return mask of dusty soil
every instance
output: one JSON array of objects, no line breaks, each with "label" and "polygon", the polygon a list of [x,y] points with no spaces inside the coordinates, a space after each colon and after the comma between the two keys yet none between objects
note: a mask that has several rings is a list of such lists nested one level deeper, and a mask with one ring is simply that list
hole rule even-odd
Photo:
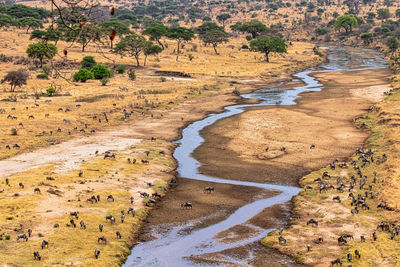
[{"label": "dusty soil", "polygon": [[[253,108],[249,108],[247,112],[222,120],[204,129],[202,135],[206,141],[194,152],[194,156],[201,162],[200,172],[205,174],[224,178],[296,185],[299,178],[313,170],[320,168],[337,158],[341,160],[348,156],[363,143],[368,134],[357,129],[352,122],[353,118],[364,113],[374,103],[382,99],[383,92],[388,91],[390,71],[384,69],[347,72],[319,73],[315,77],[326,85],[321,92],[310,92],[304,93],[295,106],[272,106]],[[281,147],[286,147],[286,152],[280,152]],[[315,144],[315,149],[310,149],[311,144]],[[269,146],[269,152],[264,151]]]}]

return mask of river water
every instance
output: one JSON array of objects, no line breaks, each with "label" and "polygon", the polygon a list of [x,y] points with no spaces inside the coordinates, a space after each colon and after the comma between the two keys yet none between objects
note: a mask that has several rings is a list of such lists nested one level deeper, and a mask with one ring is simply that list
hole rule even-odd
[{"label": "river water", "polygon": [[[301,190],[300,188],[286,185],[258,183],[248,181],[228,180],[203,175],[198,172],[199,162],[191,156],[192,152],[201,145],[204,141],[200,134],[201,130],[221,119],[245,112],[248,107],[272,105],[296,105],[295,99],[302,93],[308,91],[318,91],[323,89],[323,84],[310,75],[313,73],[339,71],[348,71],[383,68],[387,65],[382,55],[375,51],[364,49],[357,49],[346,47],[329,47],[328,58],[327,62],[320,65],[317,69],[311,68],[293,75],[293,81],[301,81],[304,85],[296,87],[285,86],[285,84],[279,84],[264,86],[250,94],[242,95],[242,97],[261,100],[256,104],[250,104],[234,105],[226,107],[224,112],[216,114],[211,114],[199,121],[194,122],[182,130],[182,138],[175,142],[180,145],[175,149],[174,156],[178,164],[177,170],[180,177],[188,179],[266,189],[279,191],[278,195],[268,198],[257,200],[238,209],[227,218],[213,225],[188,233],[182,230],[191,226],[195,222],[188,222],[183,225],[162,228],[158,227],[153,229],[152,234],[157,239],[138,244],[134,246],[124,266],[128,267],[135,266],[200,266],[192,261],[188,257],[210,253],[218,252],[252,243],[262,238],[275,229],[263,229],[252,225],[254,234],[249,238],[229,243],[221,242],[214,236],[237,225],[251,226],[245,223],[266,208],[287,202]],[[239,259],[230,259],[231,263],[238,265],[248,265]]]}]

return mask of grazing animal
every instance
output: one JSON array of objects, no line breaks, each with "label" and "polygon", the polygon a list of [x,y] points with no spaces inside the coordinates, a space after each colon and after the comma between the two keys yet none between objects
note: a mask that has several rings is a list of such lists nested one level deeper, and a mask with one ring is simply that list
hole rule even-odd
[{"label": "grazing animal", "polygon": [[337,200],[340,204],[341,202],[341,200],[339,196],[334,196],[333,199],[333,201]]},{"label": "grazing animal", "polygon": [[338,265],[342,266],[342,263],[340,259],[338,258],[332,261],[331,262],[331,266]]},{"label": "grazing animal", "polygon": [[110,194],[107,198],[107,201],[111,201],[114,202],[115,201],[113,196],[111,195]]},{"label": "grazing animal", "polygon": [[352,254],[350,253],[348,253],[347,256],[348,261],[351,262],[352,260]]},{"label": "grazing animal", "polygon": [[373,232],[372,236],[374,241],[378,240],[377,239],[377,235],[376,232]]},{"label": "grazing animal", "polygon": [[39,188],[35,188],[34,191],[34,193],[36,193],[40,194],[41,192]]},{"label": "grazing animal", "polygon": [[32,231],[31,229],[28,229],[28,237],[31,237]]},{"label": "grazing animal", "polygon": [[117,231],[116,234],[117,238],[119,239],[123,238],[122,237],[119,231]]},{"label": "grazing animal", "polygon": [[150,197],[149,196],[149,194],[145,192],[139,192],[140,196],[144,198]]},{"label": "grazing animal", "polygon": [[86,230],[86,226],[84,222],[85,221],[80,221],[80,223],[81,229],[82,229]]},{"label": "grazing animal", "polygon": [[125,215],[123,214],[121,214],[121,223],[124,223],[125,217]]},{"label": "grazing animal", "polygon": [[98,259],[98,258],[100,254],[100,250],[96,249],[94,253],[96,259]]},{"label": "grazing animal", "polygon": [[103,230],[103,224],[99,224],[99,231],[102,232]]},{"label": "grazing animal", "polygon": [[25,239],[26,243],[28,240],[28,236],[27,238],[26,234],[20,234],[18,235],[16,240],[18,241],[20,239]]},{"label": "grazing animal", "polygon": [[214,187],[205,187],[204,190],[204,192],[209,193],[214,192]]},{"label": "grazing animal", "polygon": [[74,217],[78,220],[79,219],[78,214],[78,212],[74,211],[76,212],[70,212],[70,216]]},{"label": "grazing animal", "polygon": [[39,260],[40,262],[41,258],[41,257],[38,251],[35,251],[33,252],[34,260]]},{"label": "grazing animal", "polygon": [[22,190],[24,187],[23,183],[21,182],[20,181],[19,186]]},{"label": "grazing animal", "polygon": [[322,244],[323,242],[323,238],[324,237],[320,236],[314,241],[316,244]]},{"label": "grazing animal", "polygon": [[128,210],[127,214],[131,213],[133,218],[135,216],[135,212],[133,208],[131,206]]},{"label": "grazing animal", "polygon": [[149,206],[156,203],[157,202],[153,199],[148,199],[145,204],[147,206]]},{"label": "grazing animal", "polygon": [[285,245],[287,241],[286,239],[281,236],[280,235],[278,239],[279,243],[280,244],[284,244]]},{"label": "grazing animal", "polygon": [[310,149],[314,149],[315,148],[315,144],[311,144]]},{"label": "grazing animal", "polygon": [[144,164],[149,164],[149,161],[147,160],[143,160],[143,159],[140,161]]},{"label": "grazing animal", "polygon": [[158,193],[156,192],[152,194],[152,198],[153,197],[161,198],[161,195]]},{"label": "grazing animal", "polygon": [[78,177],[82,177],[83,173],[83,171],[81,169],[78,174]]},{"label": "grazing animal", "polygon": [[73,219],[71,219],[70,222],[73,227],[76,228],[76,225]]},{"label": "grazing animal", "polygon": [[133,204],[134,202],[134,197],[130,197],[130,203]]},{"label": "grazing animal", "polygon": [[363,235],[360,236],[361,242],[365,242],[366,240],[365,241],[365,236]]},{"label": "grazing animal", "polygon": [[9,179],[7,178],[5,179],[6,185],[9,185]]},{"label": "grazing animal", "polygon": [[192,204],[188,202],[185,202],[181,204],[181,208],[188,209],[192,209]]},{"label": "grazing animal", "polygon": [[355,255],[360,259],[361,255],[359,251],[356,249],[355,251]]},{"label": "grazing animal", "polygon": [[310,252],[311,250],[311,245],[307,244],[307,251]]},{"label": "grazing animal", "polygon": [[318,226],[318,222],[316,220],[312,219],[310,219],[307,223],[307,225],[311,225],[309,224],[316,226],[317,227]]},{"label": "grazing animal", "polygon": [[104,236],[100,236],[99,238],[98,236],[98,243],[103,242],[105,244],[107,244],[107,240]]},{"label": "grazing animal", "polygon": [[41,244],[41,248],[44,249],[44,247],[47,247],[48,249],[49,242],[45,240],[43,240]]},{"label": "grazing animal", "polygon": [[338,239],[338,243],[339,245],[342,244],[346,244],[347,243],[346,239],[342,236],[341,235]]},{"label": "grazing animal", "polygon": [[109,215],[110,216],[106,216],[106,221],[109,220],[110,220],[111,225],[112,224],[115,223],[115,218],[113,216]]}]

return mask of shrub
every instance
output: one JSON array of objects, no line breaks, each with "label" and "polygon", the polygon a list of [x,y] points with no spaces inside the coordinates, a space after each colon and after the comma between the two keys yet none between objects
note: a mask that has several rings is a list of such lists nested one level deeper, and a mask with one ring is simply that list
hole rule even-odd
[{"label": "shrub", "polygon": [[53,228],[59,228],[59,224],[57,223],[53,225]]},{"label": "shrub", "polygon": [[11,135],[15,136],[18,135],[18,132],[16,128],[12,128],[11,131]]},{"label": "shrub", "polygon": [[91,56],[87,56],[83,58],[81,62],[81,68],[84,68],[90,70],[95,66],[97,65],[97,64],[93,57]]},{"label": "shrub", "polygon": [[48,96],[51,96],[57,91],[52,87],[48,88],[46,91]]},{"label": "shrub", "polygon": [[195,57],[191,54],[188,54],[188,57],[191,62],[194,58]]},{"label": "shrub", "polygon": [[165,77],[161,77],[160,80],[162,82],[166,82],[166,78]]},{"label": "shrub", "polygon": [[36,78],[39,79],[48,79],[49,78],[47,74],[45,73],[41,73],[37,75]]},{"label": "shrub", "polygon": [[73,75],[73,79],[75,82],[79,81],[81,82],[85,82],[90,79],[94,79],[94,74],[90,71],[84,68],[81,69]]},{"label": "shrub", "polygon": [[122,74],[125,72],[126,68],[125,66],[121,65],[119,65],[116,69],[117,73]]},{"label": "shrub", "polygon": [[95,79],[99,79],[108,78],[112,76],[112,71],[107,68],[109,67],[99,64],[92,68],[92,72],[94,76]]},{"label": "shrub", "polygon": [[134,70],[131,70],[128,74],[128,75],[131,80],[135,80],[136,79],[136,75]]},{"label": "shrub", "polygon": [[10,240],[10,235],[6,235],[5,238],[5,240]]},{"label": "shrub", "polygon": [[109,79],[107,78],[102,78],[101,80],[101,84],[102,86],[106,86],[109,81]]},{"label": "shrub", "polygon": [[43,234],[39,233],[38,232],[38,237],[43,237]]},{"label": "shrub", "polygon": [[249,49],[248,45],[247,44],[243,44],[241,48],[242,49]]},{"label": "shrub", "polygon": [[42,69],[43,73],[47,75],[50,75],[51,73],[51,68],[47,66],[43,66]]}]

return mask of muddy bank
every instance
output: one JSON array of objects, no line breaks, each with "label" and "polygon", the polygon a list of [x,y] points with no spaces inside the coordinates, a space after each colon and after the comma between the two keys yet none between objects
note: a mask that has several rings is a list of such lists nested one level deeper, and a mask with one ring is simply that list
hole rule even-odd
[{"label": "muddy bank", "polygon": [[[322,91],[303,93],[294,106],[270,106],[247,108],[244,113],[221,120],[200,132],[206,141],[195,151],[194,155],[202,164],[199,170],[202,174],[229,179],[248,179],[259,182],[280,183],[296,185],[299,178],[313,170],[318,169],[337,158],[342,161],[358,148],[369,134],[356,128],[353,123],[354,118],[366,112],[371,105],[380,100],[384,92],[389,90],[389,83],[390,71],[385,69],[357,71],[319,73],[314,76],[325,85]],[[309,149],[313,143],[315,148]],[[281,147],[286,149],[283,153]]]}]

